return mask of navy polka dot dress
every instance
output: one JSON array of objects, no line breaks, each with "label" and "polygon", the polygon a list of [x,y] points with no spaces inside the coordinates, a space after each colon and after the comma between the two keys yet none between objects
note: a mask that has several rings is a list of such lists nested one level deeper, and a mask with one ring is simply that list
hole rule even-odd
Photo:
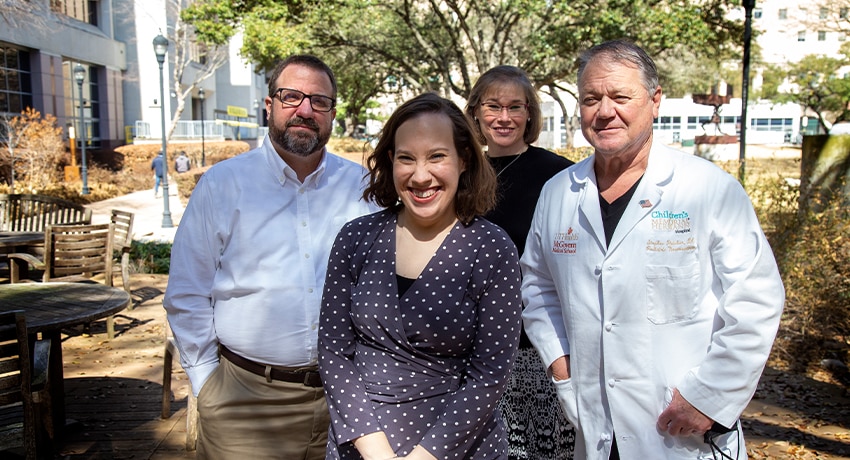
[{"label": "navy polka dot dress", "polygon": [[351,440],[376,431],[383,431],[398,455],[406,455],[418,444],[440,459],[507,459],[505,428],[496,406],[504,390],[517,348],[521,325],[520,272],[516,248],[501,228],[479,217],[466,226],[458,222],[423,271],[406,292],[399,297],[395,265],[396,213],[387,210],[351,221],[340,232],[331,251],[322,303],[319,337],[319,363],[331,416],[327,459],[361,459]]}]

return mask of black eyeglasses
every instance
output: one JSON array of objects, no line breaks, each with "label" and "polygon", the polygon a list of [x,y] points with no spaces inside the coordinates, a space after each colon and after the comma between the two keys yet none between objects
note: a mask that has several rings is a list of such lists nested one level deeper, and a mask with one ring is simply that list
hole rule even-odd
[{"label": "black eyeglasses", "polygon": [[335,105],[335,100],[327,96],[311,94],[306,94],[298,90],[287,88],[279,88],[272,94],[272,98],[276,97],[285,105],[295,107],[299,106],[305,98],[309,99],[312,110],[320,112],[328,112],[334,109]]}]

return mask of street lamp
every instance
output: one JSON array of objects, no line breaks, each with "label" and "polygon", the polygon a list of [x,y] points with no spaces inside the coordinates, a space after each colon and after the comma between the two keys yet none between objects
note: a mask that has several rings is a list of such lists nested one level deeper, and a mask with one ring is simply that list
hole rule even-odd
[{"label": "street lamp", "polygon": [[81,141],[82,177],[82,189],[81,193],[85,195],[89,194],[89,190],[87,182],[87,169],[86,146],[86,131],[84,117],[84,106],[83,85],[86,75],[86,70],[82,65],[78,64],[74,67],[73,75],[78,87],[80,98],[80,137]]},{"label": "street lamp", "polygon": [[169,205],[168,166],[166,150],[165,107],[163,71],[163,66],[169,43],[168,39],[160,34],[153,39],[154,51],[159,65],[161,97],[162,149],[161,153],[162,157],[163,175],[162,182],[164,207],[162,224],[162,228],[172,228],[173,226]]},{"label": "street lamp", "polygon": [[205,119],[204,106],[205,96],[205,92],[203,88],[199,88],[198,95],[200,102],[201,121],[202,147],[201,166],[204,167],[205,165],[205,130],[204,123]]},{"label": "street lamp", "polygon": [[745,10],[745,19],[743,59],[742,92],[741,127],[739,146],[739,163],[738,174],[739,182],[743,184],[745,182],[746,156],[745,157],[746,147],[747,117],[748,96],[750,77],[750,59],[752,28],[752,15],[756,0],[742,0],[742,5]]}]

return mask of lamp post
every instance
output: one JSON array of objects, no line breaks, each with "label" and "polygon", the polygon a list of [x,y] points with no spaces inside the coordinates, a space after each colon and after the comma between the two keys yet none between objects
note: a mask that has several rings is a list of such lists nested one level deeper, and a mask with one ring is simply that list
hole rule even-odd
[{"label": "lamp post", "polygon": [[750,60],[752,25],[752,13],[755,6],[755,0],[742,0],[742,4],[745,10],[745,21],[744,38],[742,88],[742,103],[741,124],[738,179],[741,184],[745,183],[746,155],[745,157],[746,143],[747,119],[748,93],[750,78]]},{"label": "lamp post", "polygon": [[166,149],[165,108],[163,70],[163,66],[169,43],[168,39],[160,34],[153,39],[153,44],[154,50],[159,67],[161,96],[162,149],[161,154],[162,158],[163,176],[162,180],[164,208],[162,223],[162,228],[172,228],[173,226],[169,205],[168,168]]},{"label": "lamp post", "polygon": [[90,194],[87,182],[87,169],[86,146],[86,131],[84,117],[84,106],[83,85],[86,74],[86,70],[82,65],[78,64],[74,67],[73,75],[78,87],[80,98],[80,127],[81,153],[82,195]]},{"label": "lamp post", "polygon": [[204,124],[205,120],[204,106],[205,98],[205,92],[203,88],[198,89],[198,96],[200,101],[201,123],[202,145],[201,166],[204,167],[205,165],[205,128]]},{"label": "lamp post", "polygon": [[260,129],[261,125],[261,121],[260,104],[258,99],[254,99],[253,107],[257,113],[257,138],[259,138]]}]

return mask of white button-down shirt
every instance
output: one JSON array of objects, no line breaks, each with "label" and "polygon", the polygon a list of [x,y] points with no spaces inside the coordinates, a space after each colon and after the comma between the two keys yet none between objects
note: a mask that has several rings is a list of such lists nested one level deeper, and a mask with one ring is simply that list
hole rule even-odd
[{"label": "white button-down shirt", "polygon": [[326,152],[318,168],[301,183],[292,169],[276,153],[267,136],[261,147],[218,164],[205,173],[195,188],[179,225],[172,250],[169,280],[164,302],[184,367],[196,396],[218,363],[217,347],[220,342],[239,355],[261,363],[291,367],[317,364],[317,334],[320,304],[329,252],[336,235],[346,221],[379,209],[361,199],[365,170],[359,165]]}]

